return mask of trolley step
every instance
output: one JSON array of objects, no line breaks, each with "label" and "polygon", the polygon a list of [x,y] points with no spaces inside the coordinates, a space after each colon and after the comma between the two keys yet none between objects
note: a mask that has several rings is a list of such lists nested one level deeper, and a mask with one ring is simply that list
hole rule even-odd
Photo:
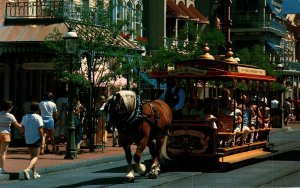
[{"label": "trolley step", "polygon": [[244,161],[250,159],[266,156],[271,154],[271,152],[270,151],[266,151],[262,148],[258,149],[245,152],[235,154],[231,155],[224,156],[219,158],[219,162],[224,163],[231,163],[229,164],[236,163],[242,161]]}]

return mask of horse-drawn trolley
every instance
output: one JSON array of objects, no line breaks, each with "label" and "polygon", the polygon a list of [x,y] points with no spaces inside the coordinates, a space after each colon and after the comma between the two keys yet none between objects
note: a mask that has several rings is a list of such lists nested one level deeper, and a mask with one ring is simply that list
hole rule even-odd
[{"label": "horse-drawn trolley", "polygon": [[[117,127],[119,134],[119,141],[124,150],[128,166],[128,181],[134,181],[134,168],[142,175],[146,173],[146,167],[141,162],[141,154],[148,145],[152,160],[149,172],[149,178],[155,178],[160,174],[160,161],[175,161],[195,159],[199,162],[209,161],[214,164],[221,163],[233,163],[269,154],[271,150],[269,139],[272,119],[268,105],[271,97],[270,93],[275,77],[265,75],[266,71],[255,66],[240,64],[232,57],[232,53],[228,53],[227,59],[216,59],[207,52],[198,59],[175,63],[174,69],[167,71],[153,71],[149,73],[152,78],[158,81],[157,88],[152,91],[153,98],[146,100],[141,100],[139,95],[132,91],[119,91],[110,96],[106,104],[107,120],[107,126]],[[184,107],[177,112],[167,101],[171,98],[165,97],[165,101],[160,99],[165,88],[159,88],[171,80],[177,80],[177,95],[180,89],[184,90]],[[136,143],[136,152],[132,157],[131,148],[132,143]],[[131,165],[133,160],[136,164],[135,168]],[[173,96],[176,100],[179,96]]]},{"label": "horse-drawn trolley", "polygon": [[180,116],[173,117],[162,151],[162,159],[176,161],[186,159],[197,159],[197,161],[206,161],[208,159],[217,163],[220,162],[233,163],[269,154],[272,148],[269,142],[269,135],[271,128],[271,120],[269,104],[271,99],[272,83],[276,81],[275,77],[266,75],[266,71],[255,66],[241,64],[234,59],[229,51],[227,59],[216,59],[207,52],[199,58],[194,60],[179,62],[175,63],[175,68],[168,71],[154,71],[150,73],[150,76],[158,81],[158,89],[166,80],[175,79],[177,82],[177,87],[183,88],[185,92],[185,105]]}]

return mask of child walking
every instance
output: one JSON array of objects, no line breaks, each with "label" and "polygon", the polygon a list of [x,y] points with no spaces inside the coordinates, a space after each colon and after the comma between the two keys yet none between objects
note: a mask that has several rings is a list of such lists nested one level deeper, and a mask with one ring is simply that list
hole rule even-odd
[{"label": "child walking", "polygon": [[25,141],[28,147],[29,152],[30,156],[30,160],[29,164],[25,170],[23,171],[25,179],[29,180],[30,178],[30,170],[32,170],[33,178],[40,178],[41,176],[36,172],[35,167],[37,163],[41,145],[43,133],[43,122],[42,117],[38,114],[40,114],[40,111],[38,102],[32,102],[30,108],[31,112],[23,116],[21,124],[24,131],[25,137]]}]

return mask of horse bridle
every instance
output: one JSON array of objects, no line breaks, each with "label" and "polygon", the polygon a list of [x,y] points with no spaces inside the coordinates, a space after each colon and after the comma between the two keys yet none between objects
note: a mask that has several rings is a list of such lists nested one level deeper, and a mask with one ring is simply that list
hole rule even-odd
[{"label": "horse bridle", "polygon": [[107,101],[107,113],[106,124],[110,126],[108,127],[112,127],[115,128],[116,126],[116,124],[119,124],[117,123],[123,120],[115,121],[112,126],[111,124],[112,124],[111,117],[110,113],[111,114],[112,103],[114,103],[113,105],[114,111],[119,111],[121,108],[121,104],[115,102],[116,100],[116,95],[115,93],[113,94],[111,99]]}]

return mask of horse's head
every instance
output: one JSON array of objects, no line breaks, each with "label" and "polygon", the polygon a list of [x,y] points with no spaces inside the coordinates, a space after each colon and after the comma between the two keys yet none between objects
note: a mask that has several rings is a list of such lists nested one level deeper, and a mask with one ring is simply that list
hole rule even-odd
[{"label": "horse's head", "polygon": [[130,91],[119,91],[121,92],[117,92],[108,98],[104,111],[106,114],[107,126],[110,127],[118,127],[119,124],[126,121],[133,111],[135,107],[135,98],[136,96],[134,92]]},{"label": "horse's head", "polygon": [[118,124],[121,119],[120,117],[123,117],[126,111],[125,107],[124,102],[122,99],[122,98],[119,93],[115,93],[115,94],[109,97],[106,103],[104,111],[106,113],[106,117],[107,125],[109,127],[117,126],[115,125]]}]

